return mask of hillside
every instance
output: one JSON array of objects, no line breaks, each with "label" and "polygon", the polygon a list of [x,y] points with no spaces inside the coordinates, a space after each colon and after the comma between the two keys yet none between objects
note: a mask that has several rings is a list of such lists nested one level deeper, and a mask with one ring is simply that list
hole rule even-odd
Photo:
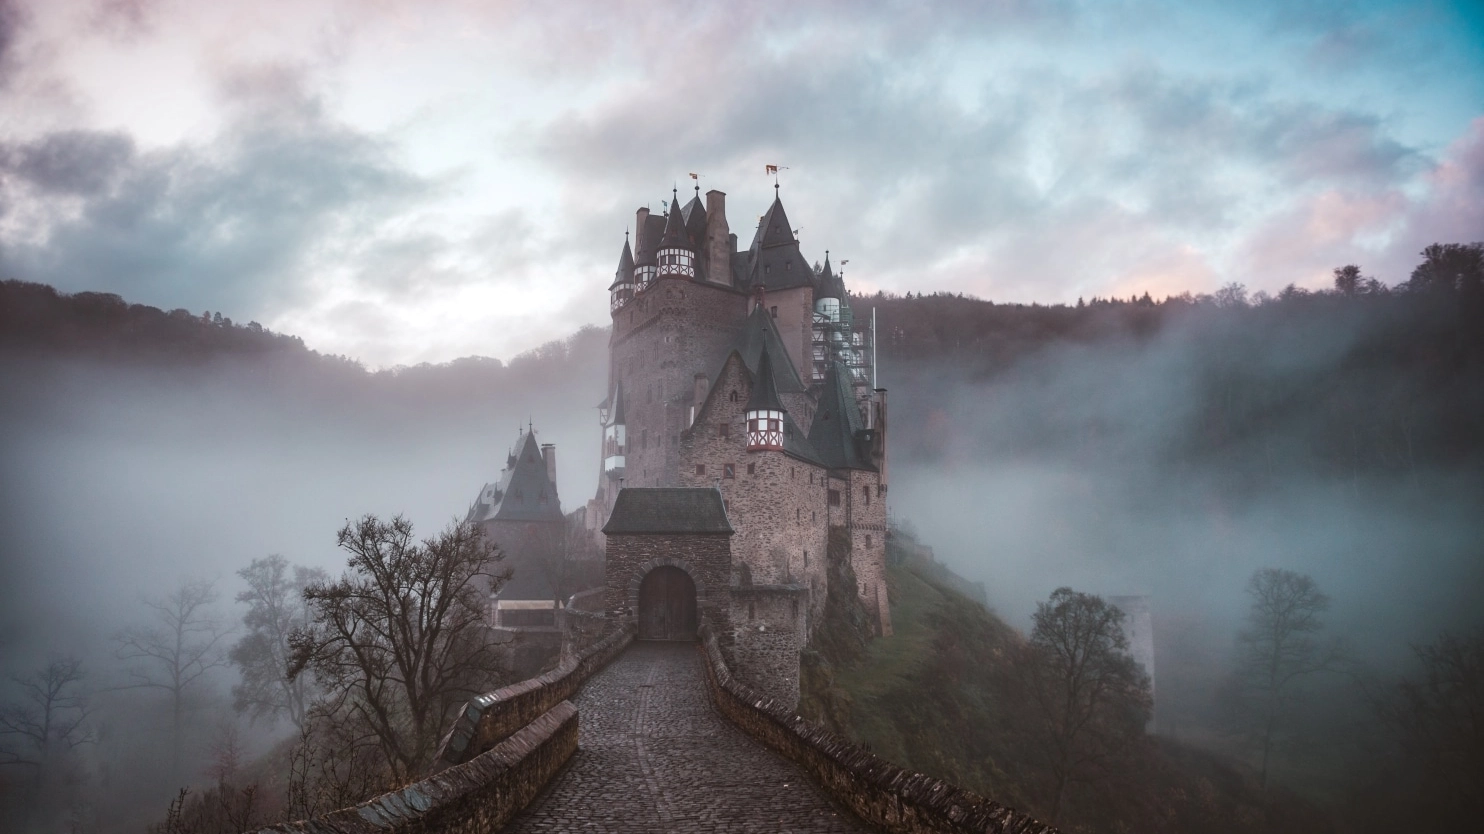
[{"label": "hillside", "polygon": [[[913,538],[896,531],[889,542],[893,559],[888,575],[895,635],[875,640],[844,658],[826,657],[806,679],[803,713],[896,763],[954,782],[997,800],[1042,816],[1047,815],[1049,785],[1041,748],[1026,730],[1029,708],[1017,677],[1014,658],[1025,638],[980,603],[953,589],[962,583],[941,566],[908,554],[921,548]],[[1067,831],[1225,832],[1322,832],[1334,829],[1315,807],[1282,790],[1263,796],[1251,771],[1218,756],[1166,739],[1151,738],[1120,768],[1095,784],[1078,786],[1061,827]],[[820,650],[827,655],[840,655],[836,646],[827,645]]]}]

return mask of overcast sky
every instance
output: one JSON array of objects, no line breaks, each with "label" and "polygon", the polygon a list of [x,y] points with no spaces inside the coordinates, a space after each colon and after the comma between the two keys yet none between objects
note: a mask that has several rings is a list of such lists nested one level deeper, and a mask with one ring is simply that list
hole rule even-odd
[{"label": "overcast sky", "polygon": [[0,275],[122,295],[157,307],[209,310],[303,336],[312,347],[384,366],[480,354],[505,357],[607,317],[606,289],[637,205],[659,208],[674,184],[727,191],[730,225],[745,243],[773,191],[764,164],[782,165],[782,194],[808,258],[850,259],[846,278],[854,291],[960,291],[999,301],[1073,302],[1079,296],[1210,291],[1231,280],[1272,292],[1291,282],[1320,287],[1334,266],[1352,261],[1390,284],[1404,279],[1427,242],[1484,240],[1484,15],[1478,2],[1014,2],[536,2],[290,0],[0,0]]}]

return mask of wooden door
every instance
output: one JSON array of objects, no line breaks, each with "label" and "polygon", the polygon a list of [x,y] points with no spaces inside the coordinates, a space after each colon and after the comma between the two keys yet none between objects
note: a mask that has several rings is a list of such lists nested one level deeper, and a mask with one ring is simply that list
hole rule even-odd
[{"label": "wooden door", "polygon": [[639,638],[654,640],[696,640],[697,622],[696,592],[694,583],[686,572],[673,566],[661,566],[651,571],[641,582],[638,604]]}]

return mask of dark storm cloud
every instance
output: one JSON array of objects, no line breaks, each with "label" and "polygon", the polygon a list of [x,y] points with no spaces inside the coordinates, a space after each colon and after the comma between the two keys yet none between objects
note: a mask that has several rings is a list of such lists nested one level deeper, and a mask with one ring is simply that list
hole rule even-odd
[{"label": "dark storm cloud", "polygon": [[0,149],[0,169],[32,185],[43,194],[90,196],[104,192],[126,168],[135,162],[135,144],[126,134],[74,130],[52,133],[38,140]]},{"label": "dark storm cloud", "polygon": [[[8,149],[5,202],[44,214],[36,240],[11,240],[0,259],[7,276],[56,284],[60,289],[117,291],[131,299],[171,307],[225,309],[240,316],[263,316],[305,293],[314,260],[338,243],[352,245],[372,236],[382,223],[434,189],[432,185],[404,171],[380,140],[341,125],[324,115],[317,100],[298,86],[293,70],[277,67],[227,77],[222,89],[233,118],[213,143],[138,151],[124,135],[83,131],[60,132]],[[48,201],[59,193],[77,198],[72,206]]]}]

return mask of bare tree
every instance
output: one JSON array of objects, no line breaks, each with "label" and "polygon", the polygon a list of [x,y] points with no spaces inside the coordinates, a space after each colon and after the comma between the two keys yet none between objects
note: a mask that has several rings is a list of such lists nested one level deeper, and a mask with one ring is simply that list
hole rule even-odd
[{"label": "bare tree", "polygon": [[213,583],[205,580],[187,580],[165,597],[145,600],[145,606],[153,612],[153,624],[128,628],[118,634],[117,657],[134,663],[129,672],[132,687],[164,690],[170,697],[172,724],[172,776],[179,778],[181,770],[182,724],[186,700],[197,683],[211,670],[225,665],[228,661],[221,645],[230,632],[215,619],[211,606],[218,598]]},{"label": "bare tree", "polygon": [[329,713],[366,726],[375,736],[396,779],[404,782],[421,772],[431,760],[443,728],[459,704],[498,680],[498,655],[487,634],[483,614],[484,579],[496,590],[506,577],[493,569],[501,557],[497,548],[472,524],[454,524],[434,538],[415,542],[411,523],[399,515],[387,523],[369,515],[340,529],[337,543],[350,553],[349,571],[335,582],[311,584],[304,592],[313,612],[313,624],[293,637],[293,675],[310,668],[325,693],[323,707]]},{"label": "bare tree", "polygon": [[71,752],[79,746],[93,741],[94,737],[88,725],[89,708],[85,694],[80,691],[84,675],[80,659],[67,656],[53,656],[46,666],[29,675],[13,677],[21,692],[20,701],[0,708],[0,737],[4,737],[4,745],[0,747],[0,764],[30,767],[35,780],[27,805],[44,811],[62,800],[61,785]]},{"label": "bare tree", "polygon": [[1268,786],[1272,756],[1285,714],[1296,694],[1296,684],[1307,675],[1337,668],[1340,657],[1337,649],[1321,647],[1314,638],[1322,629],[1321,616],[1330,602],[1311,577],[1286,570],[1266,568],[1253,573],[1246,590],[1252,601],[1245,628],[1238,636],[1238,662],[1236,678],[1239,718],[1259,748],[1261,782],[1264,792]]},{"label": "bare tree", "polygon": [[1131,752],[1139,742],[1153,707],[1149,678],[1131,656],[1122,623],[1125,613],[1096,596],[1064,587],[1055,590],[1047,602],[1037,604],[1033,628],[1020,668],[1028,689],[1036,721],[1033,730],[1040,739],[1054,781],[1050,823],[1056,824],[1064,808],[1067,789],[1073,784],[1094,779]]},{"label": "bare tree", "polygon": [[289,636],[296,631],[306,628],[310,620],[310,609],[303,595],[304,588],[312,584],[325,582],[329,577],[321,570],[294,566],[290,577],[290,565],[284,557],[277,554],[255,560],[237,574],[247,582],[248,589],[237,595],[236,600],[249,606],[242,620],[247,632],[230,651],[230,660],[240,671],[243,680],[233,688],[234,708],[240,713],[247,713],[252,721],[265,718],[271,723],[284,714],[302,731],[312,693],[308,676],[297,676],[291,680],[288,675],[290,656]]}]

